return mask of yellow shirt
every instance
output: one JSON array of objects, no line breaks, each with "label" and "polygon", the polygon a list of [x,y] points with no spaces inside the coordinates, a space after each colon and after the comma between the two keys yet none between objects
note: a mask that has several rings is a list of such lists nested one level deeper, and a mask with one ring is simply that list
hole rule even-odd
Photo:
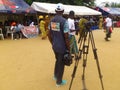
[{"label": "yellow shirt", "polygon": [[46,21],[42,20],[40,22],[40,29],[46,28],[45,27],[45,22]]},{"label": "yellow shirt", "polygon": [[84,18],[81,18],[79,22],[80,33],[79,31],[80,34],[85,28],[85,25],[84,25],[88,20]]}]

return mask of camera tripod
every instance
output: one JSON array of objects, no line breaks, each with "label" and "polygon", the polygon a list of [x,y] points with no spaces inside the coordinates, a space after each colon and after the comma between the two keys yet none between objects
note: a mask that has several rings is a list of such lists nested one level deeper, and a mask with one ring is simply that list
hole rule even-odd
[{"label": "camera tripod", "polygon": [[85,82],[85,69],[87,60],[87,56],[89,52],[89,48],[90,42],[91,42],[93,54],[94,54],[94,58],[96,61],[98,71],[101,84],[102,90],[104,90],[104,87],[102,79],[101,71],[98,59],[97,50],[95,46],[95,44],[93,34],[91,30],[89,29],[85,29],[87,30],[83,30],[79,38],[78,43],[80,43],[79,46],[79,51],[78,56],[75,60],[75,65],[73,70],[71,82],[69,88],[69,90],[71,90],[72,85],[74,77],[75,77],[75,75],[79,62],[80,59],[83,58],[83,68],[82,79],[83,89],[81,90],[87,90]]}]

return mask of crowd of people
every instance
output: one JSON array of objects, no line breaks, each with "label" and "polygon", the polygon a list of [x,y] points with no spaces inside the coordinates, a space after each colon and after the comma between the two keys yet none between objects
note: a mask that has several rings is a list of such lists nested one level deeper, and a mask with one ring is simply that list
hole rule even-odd
[{"label": "crowd of people", "polygon": [[48,15],[45,16],[45,17],[42,15],[40,15],[39,18],[39,27],[41,35],[41,38],[42,40],[47,38],[48,26],[50,19]]},{"label": "crowd of people", "polygon": [[13,19],[11,20],[7,19],[9,20],[5,20],[4,25],[1,21],[0,26],[0,27],[2,30],[4,37],[4,38],[8,38],[9,34],[8,36],[9,33],[13,33],[13,39],[16,40],[17,39],[21,39],[22,37],[23,36],[24,36],[21,30],[24,29],[24,26],[35,26],[36,25],[34,21],[30,19],[22,22],[20,21],[18,21]]},{"label": "crowd of people", "polygon": [[11,24],[10,29],[13,33],[13,39],[15,39],[15,40],[19,38],[20,40],[22,38],[22,34],[21,29],[25,27],[20,23],[16,23],[14,20]]},{"label": "crowd of people", "polygon": [[[13,21],[14,23],[15,21],[16,25],[17,28],[18,24],[20,24],[24,26],[34,25],[38,26],[39,32],[40,36],[41,34],[41,39],[43,40],[47,38],[48,28],[49,23],[53,16],[54,18],[54,15],[53,15],[39,15],[38,18],[38,22],[37,19],[34,23],[33,19],[29,18],[28,20],[25,20],[23,24],[23,22],[21,23],[18,22],[14,20],[10,21],[6,21],[5,20],[4,25],[0,23],[0,28],[2,28],[5,39],[6,37],[6,31],[7,31],[5,27],[3,26],[11,26]],[[105,24],[104,22],[106,17],[101,16],[103,15],[99,16],[77,16],[75,14],[73,19],[74,19],[76,33],[74,34],[80,34],[81,32],[85,27],[83,23],[86,23],[84,22],[89,21],[94,22],[93,28],[92,26],[91,29],[102,29],[106,30],[105,28]],[[68,19],[69,22],[69,15],[61,15],[66,19]],[[18,34],[18,35],[15,35],[15,37],[19,35],[19,37],[21,36],[17,33],[20,33],[21,34],[20,30],[19,32],[18,32],[14,34]],[[107,38],[106,40],[108,41]]]},{"label": "crowd of people", "polygon": [[[85,23],[89,21],[89,22],[93,22],[94,23],[91,27],[90,29],[93,30],[100,29],[101,30],[105,30],[103,31],[107,33],[106,30],[107,30],[106,26],[107,27],[106,25],[107,21],[106,20],[108,17],[111,18],[111,22],[112,26],[111,24],[112,29],[111,27],[111,33],[114,26],[113,22],[113,18],[112,15],[102,16],[103,15],[97,16],[78,16],[74,15],[74,17],[71,17],[74,19],[75,29],[75,35],[79,35],[78,34],[80,35],[81,33],[85,28]],[[39,28],[42,40],[43,40],[47,38],[48,29],[49,25],[48,27],[50,21],[54,15],[52,16],[48,15],[44,16],[46,15],[40,15],[39,18]],[[69,15],[62,15],[66,20],[67,18],[69,23],[69,21],[72,22],[69,20],[71,16],[69,18]],[[108,41],[110,40],[106,39],[104,40]]]}]

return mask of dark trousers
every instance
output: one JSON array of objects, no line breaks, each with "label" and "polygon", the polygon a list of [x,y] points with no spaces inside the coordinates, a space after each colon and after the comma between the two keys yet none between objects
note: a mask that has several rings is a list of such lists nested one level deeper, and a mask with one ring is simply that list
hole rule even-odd
[{"label": "dark trousers", "polygon": [[[22,32],[20,31],[16,31],[18,32],[14,32],[13,35],[14,39],[22,38]],[[17,38],[17,36],[18,36],[18,37]]]},{"label": "dark trousers", "polygon": [[106,34],[106,38],[110,38],[111,36],[111,32],[109,32]]},{"label": "dark trousers", "polygon": [[111,36],[111,34],[110,27],[107,27],[106,32],[106,39],[110,38]]},{"label": "dark trousers", "polygon": [[56,83],[59,84],[62,82],[62,79],[64,71],[64,65],[65,67],[63,60],[63,56],[65,55],[57,52],[53,52],[55,53],[56,62],[55,63],[54,74],[57,80]]}]

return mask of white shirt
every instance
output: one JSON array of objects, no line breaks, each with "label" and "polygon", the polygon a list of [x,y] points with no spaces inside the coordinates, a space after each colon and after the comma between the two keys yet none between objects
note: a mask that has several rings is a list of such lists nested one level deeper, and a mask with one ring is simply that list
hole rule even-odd
[{"label": "white shirt", "polygon": [[[68,20],[69,30],[76,30],[75,29],[74,19],[68,18]],[[73,32],[71,32],[69,31],[70,36],[71,35],[75,35],[75,31]]]},{"label": "white shirt", "polygon": [[12,26],[11,25],[10,30],[16,29],[16,26]]},{"label": "white shirt", "polygon": [[34,26],[34,22],[30,22],[32,23],[28,26]]},{"label": "white shirt", "polygon": [[112,25],[112,19],[108,17],[107,17],[105,21],[106,21],[106,25],[107,27],[111,27]]},{"label": "white shirt", "polygon": [[22,24],[18,24],[18,28],[21,29],[25,28],[24,27]]}]

